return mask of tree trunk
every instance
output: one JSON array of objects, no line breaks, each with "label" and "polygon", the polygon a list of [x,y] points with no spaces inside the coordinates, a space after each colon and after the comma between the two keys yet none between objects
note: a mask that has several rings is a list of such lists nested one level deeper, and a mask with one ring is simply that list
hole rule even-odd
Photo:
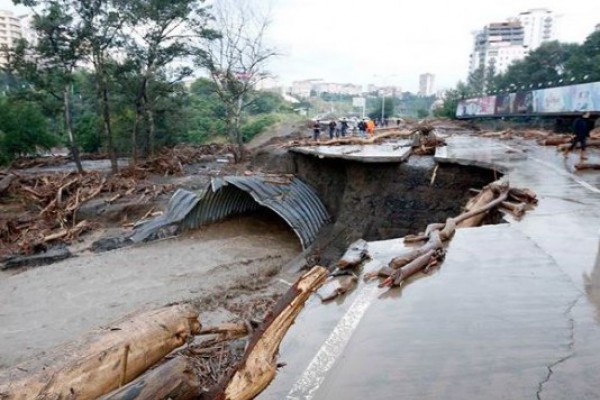
[{"label": "tree trunk", "polygon": [[100,79],[101,85],[100,89],[101,93],[102,103],[102,111],[105,134],[107,138],[107,144],[109,156],[111,163],[111,169],[114,174],[118,173],[118,164],[116,151],[114,146],[112,129],[109,96],[107,85],[104,75]]},{"label": "tree trunk", "polygon": [[249,400],[254,398],[265,389],[274,378],[276,373],[276,358],[281,341],[303,307],[309,296],[323,284],[327,277],[327,270],[321,266],[316,266],[300,278],[277,303],[274,307],[271,314],[265,320],[248,345],[246,352],[236,371],[225,381],[222,389],[218,389],[212,398],[220,400]]},{"label": "tree trunk", "polygon": [[196,399],[202,390],[200,378],[195,371],[193,358],[178,355],[145,374],[134,381],[111,393],[102,398],[102,400],[160,400],[164,399],[181,400]]},{"label": "tree trunk", "polygon": [[136,167],[138,158],[137,149],[137,133],[141,116],[141,105],[136,104],[136,109],[131,139],[131,162],[130,166],[133,170]]},{"label": "tree trunk", "polygon": [[72,348],[62,349],[55,360],[41,370],[33,371],[31,366],[25,365],[17,366],[7,374],[10,380],[0,383],[0,391],[3,400],[49,398],[90,399],[102,396],[134,379],[173,350],[183,345],[190,336],[199,333],[200,325],[197,319],[198,313],[190,305],[177,305],[139,314],[111,325],[109,329],[98,330],[87,336]]},{"label": "tree trunk", "polygon": [[155,146],[155,125],[154,112],[149,108],[151,107],[146,107],[146,115],[148,120],[149,130],[149,137],[148,144],[149,152],[150,156],[154,156]]},{"label": "tree trunk", "polygon": [[73,132],[71,116],[70,103],[69,94],[70,90],[70,86],[68,83],[63,90],[64,116],[65,126],[68,136],[70,145],[70,149],[75,163],[79,174],[83,174],[84,172],[81,162],[79,154],[79,150],[75,143]]}]

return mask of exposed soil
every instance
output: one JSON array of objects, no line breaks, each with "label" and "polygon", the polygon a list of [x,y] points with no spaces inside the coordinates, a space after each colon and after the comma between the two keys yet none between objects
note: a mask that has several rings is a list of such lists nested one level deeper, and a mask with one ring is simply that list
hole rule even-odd
[{"label": "exposed soil", "polygon": [[[334,224],[324,229],[312,250],[318,254],[321,264],[328,265],[336,261],[349,244],[360,238],[370,241],[402,237],[408,234],[414,234],[424,230],[429,223],[443,221],[448,217],[460,214],[462,208],[473,194],[469,192],[470,188],[480,188],[495,180],[494,172],[486,169],[456,165],[436,165],[432,157],[412,156],[406,164],[369,164],[341,160],[321,159],[311,156],[289,153],[283,154],[281,149],[274,148],[271,153],[265,150],[257,154],[256,164],[262,165],[264,170],[281,173],[293,173],[314,187],[334,220]],[[489,222],[497,222],[497,215]],[[431,183],[435,169],[435,180]]]}]

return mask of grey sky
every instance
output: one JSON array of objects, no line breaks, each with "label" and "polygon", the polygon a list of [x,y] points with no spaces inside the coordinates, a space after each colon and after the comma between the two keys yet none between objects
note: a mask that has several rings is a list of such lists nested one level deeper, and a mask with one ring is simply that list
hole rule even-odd
[{"label": "grey sky", "polygon": [[[582,42],[600,21],[600,1],[582,0],[513,0],[491,1],[459,0],[450,1],[418,0],[411,1],[391,0],[256,0],[257,2],[271,5],[273,21],[269,32],[270,41],[285,54],[271,63],[270,69],[285,84],[297,79],[318,78],[338,82],[390,84],[401,85],[405,90],[417,91],[418,75],[424,71],[436,74],[436,88],[452,87],[460,79],[465,79],[468,67],[468,57],[472,47],[471,32],[490,22],[499,21],[531,8],[545,7],[562,16],[560,24],[559,37],[561,41]],[[0,0],[0,9],[15,9],[10,0]]]},{"label": "grey sky", "polygon": [[272,39],[287,55],[272,63],[272,70],[285,82],[305,78],[322,78],[334,82],[379,83],[398,84],[407,90],[416,91],[418,87],[418,74],[428,72],[436,74],[436,88],[452,87],[460,79],[464,79],[468,69],[468,57],[472,47],[472,32],[489,22],[500,21],[531,8],[546,7],[562,15],[559,40],[581,42],[593,31],[595,24],[600,23],[600,2],[587,0],[517,0],[485,1],[463,0],[446,1],[418,0],[412,1],[388,0],[274,0],[272,14],[273,22],[270,33]]}]

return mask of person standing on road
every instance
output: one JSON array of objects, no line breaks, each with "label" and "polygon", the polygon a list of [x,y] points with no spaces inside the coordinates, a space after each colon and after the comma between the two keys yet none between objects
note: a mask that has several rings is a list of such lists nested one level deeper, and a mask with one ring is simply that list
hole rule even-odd
[{"label": "person standing on road", "polygon": [[318,141],[320,137],[320,122],[317,118],[314,123],[312,127],[313,127],[313,140]]},{"label": "person standing on road", "polygon": [[367,128],[366,120],[364,119],[362,119],[358,124],[359,136],[362,138],[366,137],[365,136],[365,132]]},{"label": "person standing on road", "polygon": [[349,125],[348,127],[348,122],[346,118],[344,117],[341,121],[341,133],[342,137],[346,137],[346,135]]},{"label": "person standing on road", "polygon": [[375,124],[373,120],[371,119],[369,119],[366,124],[367,124],[367,131],[369,135],[369,136],[373,136],[375,131]]},{"label": "person standing on road", "polygon": [[573,125],[573,131],[575,135],[572,141],[571,145],[565,152],[565,157],[567,157],[570,152],[575,149],[577,143],[580,143],[581,152],[580,155],[580,160],[582,161],[587,158],[585,154],[586,148],[586,141],[593,127],[589,112],[585,112],[582,116],[576,119]]},{"label": "person standing on road", "polygon": [[340,118],[336,123],[336,127],[335,134],[336,138],[338,138],[341,136],[342,130],[342,121]]},{"label": "person standing on road", "polygon": [[331,119],[328,125],[329,131],[329,138],[332,139],[333,139],[334,133],[335,133],[336,125],[335,119]]}]

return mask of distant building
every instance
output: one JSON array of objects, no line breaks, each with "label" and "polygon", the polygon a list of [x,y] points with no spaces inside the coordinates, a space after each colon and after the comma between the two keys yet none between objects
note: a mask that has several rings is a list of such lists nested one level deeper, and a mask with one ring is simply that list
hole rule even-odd
[{"label": "distant building", "polygon": [[19,39],[23,38],[23,30],[21,24],[21,19],[15,15],[12,11],[6,10],[0,10],[0,66],[5,66],[7,62],[5,50],[12,47],[13,47]]},{"label": "distant building", "polygon": [[293,81],[291,89],[290,94],[303,98],[309,97],[313,88],[316,83],[323,81],[320,79],[307,79],[309,80]]},{"label": "distant building", "polygon": [[369,93],[375,93],[378,95],[392,96],[396,97],[400,96],[402,92],[402,88],[399,86],[394,86],[390,85],[386,86],[381,86],[373,84],[368,84],[366,92]]},{"label": "distant building", "polygon": [[536,8],[521,13],[516,17],[523,27],[524,32],[523,45],[527,46],[531,50],[535,49],[545,42],[556,40],[557,36],[558,22],[557,16],[550,10],[543,8]]},{"label": "distant building", "polygon": [[470,56],[469,67],[469,74],[480,68],[484,68],[487,72],[491,68],[496,74],[505,72],[508,67],[514,62],[525,58],[529,52],[539,47],[542,43],[556,39],[558,18],[550,10],[539,8],[522,12],[516,17],[503,22],[496,22],[488,24],[481,30],[474,32],[474,40],[473,51]]},{"label": "distant building", "polygon": [[430,96],[435,94],[434,83],[435,78],[433,74],[429,73],[419,75],[419,93],[418,91],[419,96]]},{"label": "distant building", "polygon": [[300,97],[309,97],[313,91],[317,95],[324,93],[347,95],[361,95],[363,86],[349,83],[340,83],[326,82],[320,79],[307,79],[309,80],[296,81],[292,83],[290,94]]},{"label": "distant building", "polygon": [[31,15],[26,15],[16,16],[11,10],[0,10],[0,66],[4,66],[7,62],[6,55],[7,50],[15,45],[19,39],[25,39],[31,44],[37,44],[37,36],[31,24],[32,20]]}]

